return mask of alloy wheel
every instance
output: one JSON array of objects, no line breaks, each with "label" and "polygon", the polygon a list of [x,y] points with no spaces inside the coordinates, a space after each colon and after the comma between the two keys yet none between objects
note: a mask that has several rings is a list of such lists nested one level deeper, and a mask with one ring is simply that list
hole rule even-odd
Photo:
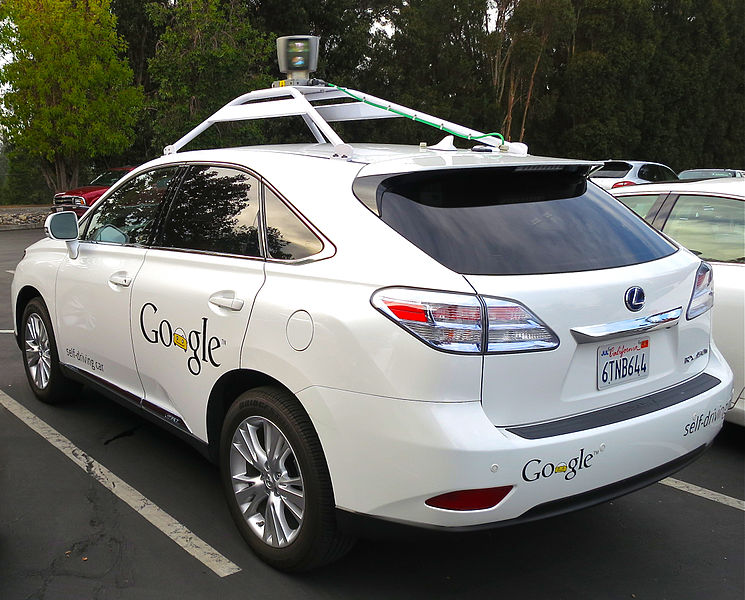
[{"label": "alloy wheel", "polygon": [[24,341],[25,341],[25,353],[26,363],[32,380],[37,388],[41,390],[45,389],[48,385],[51,371],[51,354],[50,343],[48,333],[42,318],[36,313],[32,313],[29,317],[26,322]]},{"label": "alloy wheel", "polygon": [[242,421],[234,433],[229,457],[231,481],[236,500],[244,519],[253,533],[267,545],[277,548],[286,547],[294,541],[302,527],[305,504],[303,478],[295,453],[286,437],[276,425],[264,417],[252,416]]}]

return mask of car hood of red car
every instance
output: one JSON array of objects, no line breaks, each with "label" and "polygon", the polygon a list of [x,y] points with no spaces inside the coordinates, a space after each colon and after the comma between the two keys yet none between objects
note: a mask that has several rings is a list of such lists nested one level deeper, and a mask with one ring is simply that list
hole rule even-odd
[{"label": "car hood of red car", "polygon": [[87,186],[83,186],[70,190],[56,194],[56,196],[63,195],[68,196],[80,196],[87,199],[100,196],[108,189],[108,186],[93,186],[89,185]]}]

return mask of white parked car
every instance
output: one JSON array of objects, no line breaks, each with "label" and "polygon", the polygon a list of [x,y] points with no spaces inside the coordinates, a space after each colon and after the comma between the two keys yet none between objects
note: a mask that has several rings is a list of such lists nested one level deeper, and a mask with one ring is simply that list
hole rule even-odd
[{"label": "white parked car", "polygon": [[642,186],[635,188],[613,190],[616,196],[650,223],[712,265],[716,290],[716,300],[712,315],[714,340],[734,372],[735,408],[727,413],[726,420],[745,426],[745,179],[729,178],[686,183]]},{"label": "white parked car", "polygon": [[604,189],[608,190],[633,185],[677,181],[678,177],[673,170],[663,164],[645,161],[610,160],[605,162],[601,168],[594,170],[591,174],[591,180]]},{"label": "white parked car", "polygon": [[[283,570],[306,569],[334,559],[348,550],[357,523],[368,519],[420,527],[465,530],[530,521],[598,503],[651,484],[690,463],[708,447],[720,429],[732,395],[732,373],[711,339],[711,266],[664,237],[587,180],[591,162],[529,156],[524,147],[357,92],[334,86],[286,86],[243,95],[147,164],[118,181],[78,222],[74,213],[51,214],[46,223],[48,238],[29,247],[15,272],[11,295],[17,338],[32,391],[44,402],[57,402],[70,394],[72,382],[80,380],[126,403],[194,444],[219,463],[230,510],[243,536],[260,558]],[[181,152],[181,147],[214,122],[301,114],[316,139],[315,143]],[[451,134],[480,140],[475,148],[456,150],[450,138],[434,147],[342,143],[330,122],[403,115],[427,122]]]}]

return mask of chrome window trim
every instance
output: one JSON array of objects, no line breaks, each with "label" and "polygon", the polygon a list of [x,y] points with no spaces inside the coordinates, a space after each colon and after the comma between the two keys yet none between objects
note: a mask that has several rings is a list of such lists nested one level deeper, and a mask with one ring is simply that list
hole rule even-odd
[{"label": "chrome window trim", "polygon": [[265,258],[261,256],[255,256],[235,254],[215,252],[211,251],[192,249],[155,246],[148,246],[146,249],[187,254],[193,254],[207,256],[213,256],[218,257],[266,262]]},{"label": "chrome window trim", "polygon": [[640,334],[660,329],[666,329],[678,325],[682,313],[682,306],[674,309],[648,316],[609,323],[569,329],[577,343],[590,343],[603,341],[625,336]]}]

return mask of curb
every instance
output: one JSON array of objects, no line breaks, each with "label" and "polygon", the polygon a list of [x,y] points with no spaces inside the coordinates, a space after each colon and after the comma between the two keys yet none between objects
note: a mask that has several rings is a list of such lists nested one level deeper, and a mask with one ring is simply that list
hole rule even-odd
[{"label": "curb", "polygon": [[11,224],[9,225],[0,225],[0,231],[26,230],[30,230],[37,229],[43,230],[43,224],[26,224],[20,225]]}]

